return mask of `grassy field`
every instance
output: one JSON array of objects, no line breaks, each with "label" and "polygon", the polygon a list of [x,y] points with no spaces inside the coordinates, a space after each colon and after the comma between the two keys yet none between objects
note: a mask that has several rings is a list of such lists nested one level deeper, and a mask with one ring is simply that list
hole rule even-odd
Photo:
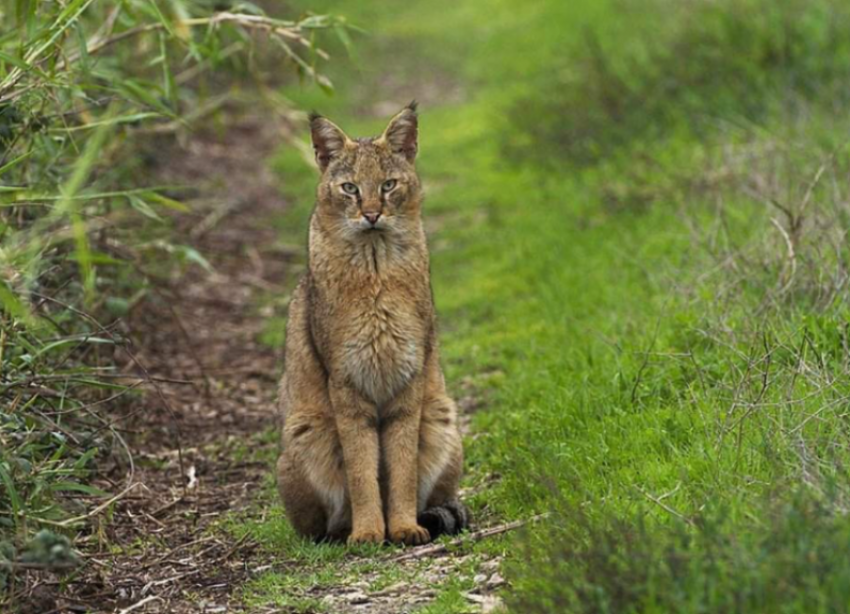
[{"label": "grassy field", "polygon": [[[298,105],[317,108],[356,134],[374,134],[395,107],[416,96],[422,104],[420,171],[426,180],[436,299],[441,317],[445,368],[457,397],[474,390],[483,405],[472,416],[465,485],[474,493],[469,500],[481,525],[551,513],[521,533],[475,546],[480,556],[507,555],[508,602],[517,612],[839,612],[850,604],[850,576],[846,568],[848,427],[848,228],[846,116],[850,37],[836,26],[848,12],[839,2],[536,2],[528,5],[486,0],[476,2],[310,3],[311,10],[342,11],[370,32],[355,40],[356,56],[331,68],[339,93],[331,100],[312,93],[295,94]],[[301,245],[316,175],[288,148],[277,164],[295,206],[279,222],[288,241]],[[457,596],[469,578],[460,573],[428,612],[464,611],[471,606]],[[288,529],[277,518],[250,529],[284,551],[294,548]],[[252,588],[254,600],[285,599],[284,578],[270,575]],[[311,550],[302,556],[326,561],[343,553]],[[322,583],[342,580],[328,566]]]},{"label": "grassy field", "polygon": [[[401,549],[318,546],[300,541],[284,520],[270,474],[250,511],[230,515],[222,526],[237,540],[254,539],[277,563],[239,589],[249,611],[274,606],[297,612],[335,611],[331,593],[350,584],[370,595],[399,585],[432,590],[420,611],[436,614],[481,610],[467,595],[496,561],[508,584],[499,591],[510,612],[757,612],[832,613],[850,608],[850,480],[850,306],[848,300],[850,205],[847,104],[850,100],[850,8],[839,0],[649,0],[423,1],[292,1],[290,10],[344,15],[363,30],[328,45],[334,94],[285,82],[279,91],[301,109],[317,109],[356,135],[376,134],[395,111],[415,97],[421,108],[419,168],[425,182],[433,277],[447,380],[468,415],[465,492],[478,528],[547,515],[517,531],[451,548],[449,557],[396,564]],[[104,217],[115,205],[98,190],[126,186],[134,151],[117,117],[155,110],[168,122],[196,101],[193,88],[173,90],[164,55],[187,51],[176,34],[163,24],[162,52],[143,72],[145,87],[121,87],[112,108],[100,104],[83,125],[102,123],[115,132],[84,129],[92,148],[115,142],[99,163],[62,139],[62,167],[47,167],[40,188],[56,196],[86,187],[93,208],[79,211]],[[67,516],[50,490],[85,489],[95,453],[63,445],[52,431],[22,422],[23,410],[3,413],[4,437],[21,445],[0,450],[0,537],[31,535],[39,522],[26,522],[30,512],[60,527]],[[70,230],[77,221],[69,196],[52,222],[62,249],[48,252],[7,215],[2,231],[20,238],[21,261],[38,251],[37,271],[70,270],[69,301],[108,310],[110,259]],[[36,336],[23,323],[25,289],[0,283],[4,394],[30,372],[31,353],[62,376],[65,356],[50,326]],[[285,143],[272,162],[290,206],[273,220],[287,249],[303,252],[317,174],[301,148]],[[281,347],[287,296],[271,295],[259,311],[269,316],[262,340]],[[118,192],[113,200],[146,216],[175,203],[155,189],[140,195]],[[79,380],[63,404],[85,406],[93,399],[86,363],[72,362]],[[241,451],[241,456],[273,464],[272,431]],[[75,313],[59,309],[58,321],[82,336],[93,332]],[[205,71],[216,67],[223,49],[211,40],[198,58]],[[159,19],[151,6],[139,1],[133,19]],[[24,442],[41,455],[35,472]],[[0,166],[4,181],[23,168]],[[17,58],[0,57],[8,75]],[[77,97],[94,96],[100,80]],[[114,174],[99,168],[119,159]],[[6,120],[0,105],[0,146]]]}]

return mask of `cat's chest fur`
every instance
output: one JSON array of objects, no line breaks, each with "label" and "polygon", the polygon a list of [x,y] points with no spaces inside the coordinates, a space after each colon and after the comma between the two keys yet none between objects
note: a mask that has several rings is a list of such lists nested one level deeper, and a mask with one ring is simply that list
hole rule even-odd
[{"label": "cat's chest fur", "polygon": [[422,322],[415,312],[415,306],[401,297],[378,291],[376,296],[363,296],[352,302],[345,322],[341,330],[339,363],[348,378],[361,393],[379,405],[386,403],[399,393],[421,368],[424,361],[424,346],[425,330]]}]

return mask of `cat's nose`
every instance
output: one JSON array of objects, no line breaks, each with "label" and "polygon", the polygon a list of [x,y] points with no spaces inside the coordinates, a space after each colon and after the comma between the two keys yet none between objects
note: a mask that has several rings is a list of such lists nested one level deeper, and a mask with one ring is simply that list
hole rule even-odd
[{"label": "cat's nose", "polygon": [[371,225],[375,225],[382,214],[379,212],[363,212],[363,216]]}]

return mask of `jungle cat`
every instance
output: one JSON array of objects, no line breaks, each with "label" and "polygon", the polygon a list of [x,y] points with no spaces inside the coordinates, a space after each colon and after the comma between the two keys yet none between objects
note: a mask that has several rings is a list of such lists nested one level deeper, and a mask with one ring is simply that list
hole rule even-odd
[{"label": "jungle cat", "polygon": [[429,256],[421,218],[422,187],[414,164],[418,147],[418,118],[414,102],[393,117],[380,137],[352,139],[327,118],[313,114],[310,120],[312,142],[321,175],[309,228],[309,265],[290,302],[285,349],[285,371],[280,385],[279,408],[283,417],[282,452],[277,465],[278,488],[290,522],[300,534],[318,540],[347,540],[349,544],[385,542],[422,544],[442,533],[456,533],[468,525],[468,513],[456,496],[464,460],[455,404],[447,394],[439,359],[435,315],[429,275]]}]

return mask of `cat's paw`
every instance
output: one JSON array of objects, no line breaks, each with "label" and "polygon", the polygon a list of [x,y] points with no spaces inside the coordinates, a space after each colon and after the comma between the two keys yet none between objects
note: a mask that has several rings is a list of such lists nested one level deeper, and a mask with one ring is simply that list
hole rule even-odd
[{"label": "cat's paw", "polygon": [[432,540],[429,531],[418,524],[404,526],[390,529],[389,538],[393,543],[409,545],[419,545],[427,543]]},{"label": "cat's paw", "polygon": [[384,542],[385,534],[383,530],[377,529],[366,529],[366,530],[353,531],[347,540],[348,545],[369,544],[379,544]]}]

